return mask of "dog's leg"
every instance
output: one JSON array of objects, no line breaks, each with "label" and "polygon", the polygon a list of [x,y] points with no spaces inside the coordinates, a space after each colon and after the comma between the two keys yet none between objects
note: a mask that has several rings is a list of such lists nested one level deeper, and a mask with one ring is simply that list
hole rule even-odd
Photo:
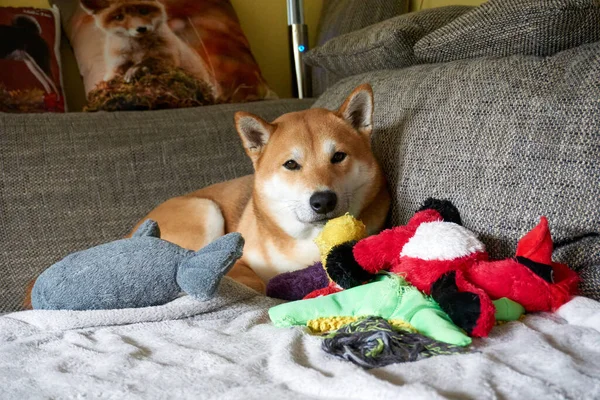
[{"label": "dog's leg", "polygon": [[236,263],[228,273],[227,275],[233,279],[253,289],[262,294],[266,293],[266,286],[264,281],[258,277],[258,275],[246,264],[242,261],[238,260]]},{"label": "dog's leg", "polygon": [[[146,219],[152,219],[158,223],[161,233],[161,238],[185,248],[196,251],[205,246],[217,238],[225,234],[225,223],[223,215],[218,205],[211,200],[187,196],[183,196],[170,199],[160,205],[149,213],[138,225]],[[265,284],[252,269],[239,259],[227,275],[233,279],[262,293],[265,293]],[[136,231],[137,225],[132,231]]]}]

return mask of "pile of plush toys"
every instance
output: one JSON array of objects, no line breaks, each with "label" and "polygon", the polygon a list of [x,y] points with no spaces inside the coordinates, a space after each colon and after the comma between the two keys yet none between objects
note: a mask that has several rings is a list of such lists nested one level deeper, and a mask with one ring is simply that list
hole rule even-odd
[{"label": "pile of plush toys", "polygon": [[[515,257],[499,260],[489,260],[485,247],[475,234],[462,226],[458,210],[448,201],[428,199],[405,226],[398,226],[367,238],[365,225],[348,214],[329,221],[315,241],[321,253],[321,262],[302,270],[286,273],[273,278],[267,286],[267,295],[293,301],[271,308],[268,313],[276,327],[303,325],[324,335],[323,348],[328,352],[367,368],[414,360],[435,355],[465,352],[473,337],[486,337],[497,322],[517,320],[526,312],[553,311],[568,301],[575,292],[579,281],[577,274],[566,266],[552,261],[553,244],[546,217],[519,241]],[[244,240],[238,232],[225,235],[197,252],[190,251],[161,239],[159,227],[153,220],[144,221],[131,238],[115,241],[72,254],[52,266],[38,277],[32,291],[32,305],[38,309],[112,309],[161,305],[174,299],[184,292],[201,301],[211,299],[222,278],[242,254]]]},{"label": "pile of plush toys", "polygon": [[[356,324],[367,317],[381,318],[390,325],[385,329],[395,334],[421,334],[431,339],[457,346],[467,346],[471,341],[470,337],[486,337],[497,321],[517,320],[524,312],[553,311],[568,301],[575,292],[579,280],[577,274],[566,265],[552,262],[553,243],[546,218],[542,217],[538,225],[519,241],[515,257],[502,260],[489,260],[485,247],[475,234],[462,226],[459,211],[449,202],[429,198],[408,223],[365,238],[364,224],[348,215],[329,221],[316,241],[322,255],[321,264],[309,268],[280,275],[272,279],[267,286],[267,295],[289,299],[289,292],[304,300],[283,304],[268,310],[275,326],[307,325],[315,331],[335,330],[348,323]],[[373,343],[381,343],[381,336],[371,336],[375,342],[364,340],[351,352],[346,344],[336,354],[364,366],[381,366],[377,360],[364,354],[373,354]],[[408,361],[416,358],[395,359],[386,355],[386,362]],[[397,343],[400,351],[406,352],[406,345]],[[323,344],[331,351],[331,341]],[[341,338],[347,342],[348,332]],[[426,345],[420,348],[426,352]]]}]

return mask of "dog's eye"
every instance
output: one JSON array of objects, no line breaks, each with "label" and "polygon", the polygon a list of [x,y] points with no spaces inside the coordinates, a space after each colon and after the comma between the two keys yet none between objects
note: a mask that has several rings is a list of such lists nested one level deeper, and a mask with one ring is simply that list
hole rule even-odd
[{"label": "dog's eye", "polygon": [[342,161],[346,158],[347,154],[342,152],[336,152],[331,159],[331,163],[335,163],[334,164],[342,162]]},{"label": "dog's eye", "polygon": [[124,17],[122,14],[118,14],[114,16],[113,19],[117,21],[121,21],[125,18]]},{"label": "dog's eye", "polygon": [[142,15],[147,15],[149,14],[149,10],[146,8],[143,8],[139,9],[139,14]]},{"label": "dog's eye", "polygon": [[300,169],[300,165],[294,160],[287,160],[283,165],[286,169],[291,170],[296,170]]}]

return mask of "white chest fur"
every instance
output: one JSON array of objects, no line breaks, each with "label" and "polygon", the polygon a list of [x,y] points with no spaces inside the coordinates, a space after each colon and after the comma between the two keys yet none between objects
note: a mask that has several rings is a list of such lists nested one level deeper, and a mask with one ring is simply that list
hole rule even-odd
[{"label": "white chest fur", "polygon": [[249,266],[266,282],[275,276],[282,273],[293,271],[305,268],[320,260],[319,251],[312,239],[297,240],[293,249],[280,249],[272,242],[266,242],[261,250],[249,248],[245,251],[244,257]]}]

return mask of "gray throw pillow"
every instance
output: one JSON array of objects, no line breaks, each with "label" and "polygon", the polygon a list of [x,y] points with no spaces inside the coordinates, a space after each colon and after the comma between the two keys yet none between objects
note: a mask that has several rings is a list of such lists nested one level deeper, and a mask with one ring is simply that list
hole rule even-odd
[{"label": "gray throw pillow", "polygon": [[[319,23],[315,47],[320,46],[335,37],[361,29],[401,14],[408,11],[409,0],[328,0],[323,2]],[[336,74],[333,74],[322,68],[312,68],[313,84],[313,93],[315,96],[320,94],[328,87],[340,79]]]},{"label": "gray throw pillow", "polygon": [[382,21],[404,13],[408,11],[408,0],[328,0],[323,2],[318,28],[317,41],[317,45],[321,45],[335,37],[361,29],[365,27]]},{"label": "gray throw pillow", "polygon": [[[458,208],[465,226],[478,234],[493,258],[514,257],[517,240],[535,226],[542,214],[548,217],[553,239],[558,242],[600,229],[600,108],[597,103],[600,96],[600,41],[560,52],[550,57],[525,56],[483,57],[438,64],[422,64],[398,70],[381,70],[346,78],[327,90],[313,106],[336,109],[354,87],[366,82],[371,83],[375,95],[373,149],[386,175],[392,196],[391,224],[404,225],[427,197],[450,199]],[[591,237],[556,250],[554,261],[565,263],[580,273],[582,278],[581,292],[600,301],[600,237]]]},{"label": "gray throw pillow", "polygon": [[484,56],[494,56],[499,57],[518,54],[529,55],[548,56],[579,45],[600,40],[600,0],[490,0],[440,29],[424,37],[414,47],[415,54],[425,61],[435,63]]},{"label": "gray throw pillow", "polygon": [[438,8],[430,9],[398,16],[360,30],[337,37],[314,49],[306,55],[305,62],[310,65],[324,68],[341,78],[374,70],[402,68],[419,63],[413,51],[414,44],[421,38],[431,32],[447,24],[473,8],[468,6],[449,6]]}]

